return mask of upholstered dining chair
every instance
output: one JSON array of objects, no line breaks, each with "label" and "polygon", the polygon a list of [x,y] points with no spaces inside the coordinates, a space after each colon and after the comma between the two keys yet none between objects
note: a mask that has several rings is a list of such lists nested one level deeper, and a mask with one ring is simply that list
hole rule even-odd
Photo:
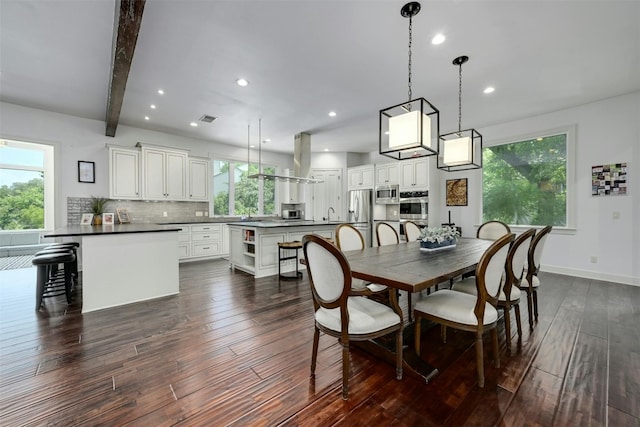
[{"label": "upholstered dining chair", "polygon": [[524,278],[519,288],[527,293],[527,305],[529,316],[529,322],[530,328],[533,328],[533,320],[535,315],[535,321],[538,322],[538,312],[537,291],[540,285],[540,281],[538,277],[540,266],[540,262],[543,249],[548,236],[552,230],[552,226],[547,226],[537,232],[531,243],[528,254],[528,261]]},{"label": "upholstered dining chair", "polygon": [[500,363],[496,323],[498,318],[496,307],[502,285],[501,277],[504,271],[510,243],[514,240],[514,234],[507,234],[495,241],[483,254],[477,266],[475,283],[477,288],[476,296],[445,289],[427,296],[416,302],[414,309],[415,325],[415,348],[417,355],[420,355],[421,319],[427,319],[440,324],[442,328],[442,336],[446,343],[446,328],[451,327],[460,330],[474,332],[476,336],[475,343],[478,381],[479,387],[484,387],[483,334],[486,330],[491,332],[495,366],[499,367]]},{"label": "upholstered dining chair", "polygon": [[389,224],[385,222],[379,222],[376,226],[376,234],[378,246],[385,246],[395,244],[399,244],[399,238],[398,234],[394,228]]},{"label": "upholstered dining chair", "polygon": [[406,221],[404,224],[404,229],[407,242],[410,242],[418,240],[420,238],[421,230],[420,228],[415,222],[411,221]]},{"label": "upholstered dining chair", "polygon": [[390,307],[361,296],[350,296],[352,279],[350,266],[343,254],[338,248],[319,235],[305,235],[302,240],[308,274],[313,300],[315,321],[311,370],[311,374],[315,376],[320,331],[330,336],[338,338],[342,348],[342,397],[346,400],[348,396],[349,364],[349,346],[351,341],[363,341],[390,334],[395,332],[396,362],[396,376],[398,380],[402,379],[402,338],[403,324],[401,312],[394,291],[389,291]]},{"label": "upholstered dining chair", "polygon": [[484,223],[477,229],[476,237],[480,239],[493,240],[497,239],[505,234],[511,233],[510,227],[502,221],[492,220]]},{"label": "upholstered dining chair", "polygon": [[[498,298],[497,307],[504,310],[505,331],[507,348],[510,352],[511,346],[511,333],[510,310],[513,306],[515,314],[518,337],[518,343],[521,343],[522,337],[521,317],[519,304],[521,293],[520,288],[531,242],[536,230],[532,228],[522,233],[515,239],[508,252],[506,263],[506,272],[503,276],[503,288],[500,293]],[[453,285],[452,290],[463,292],[473,295],[477,295],[477,289],[474,277],[470,277]]]},{"label": "upholstered dining chair", "polygon": [[[335,242],[337,247],[342,251],[361,250],[365,248],[365,241],[360,231],[350,224],[343,223],[337,226],[335,232]],[[352,278],[352,295],[359,295],[368,296],[372,294],[386,291],[387,287],[383,285],[366,282],[360,279]]]}]

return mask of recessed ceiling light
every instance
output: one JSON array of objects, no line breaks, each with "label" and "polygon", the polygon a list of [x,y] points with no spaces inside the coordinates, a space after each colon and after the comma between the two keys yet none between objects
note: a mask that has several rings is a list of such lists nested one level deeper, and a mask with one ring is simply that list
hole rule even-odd
[{"label": "recessed ceiling light", "polygon": [[389,131],[385,131],[384,133],[385,135],[389,135]]},{"label": "recessed ceiling light", "polygon": [[486,94],[489,94],[494,92],[495,90],[495,88],[491,86],[490,86],[486,88],[485,88],[483,92]]},{"label": "recessed ceiling light", "polygon": [[264,143],[269,142],[271,142],[271,140],[272,139],[268,138],[263,141]]},{"label": "recessed ceiling light", "polygon": [[325,148],[324,151],[327,152],[330,150],[327,148]]},{"label": "recessed ceiling light", "polygon": [[192,122],[191,121],[190,126],[195,127],[199,126],[198,125],[196,122]]},{"label": "recessed ceiling light", "polygon": [[255,148],[255,145],[250,145],[250,148]]},{"label": "recessed ceiling light", "polygon": [[149,119],[150,121],[150,117],[149,116],[145,116],[144,119],[148,121]]},{"label": "recessed ceiling light", "polygon": [[334,111],[332,111],[327,114],[331,117],[335,117],[336,116],[336,112]]},{"label": "recessed ceiling light", "polygon": [[236,83],[240,86],[244,87],[248,85],[248,81],[246,79],[242,78],[238,78],[236,81]]},{"label": "recessed ceiling light", "polygon": [[431,43],[435,45],[438,45],[443,43],[446,39],[446,37],[441,33],[437,33],[432,39]]},{"label": "recessed ceiling light", "polygon": [[156,109],[156,105],[152,104],[150,106],[151,109]]},{"label": "recessed ceiling light", "polygon": [[161,95],[164,95],[164,90],[160,89],[158,89],[157,93]]}]

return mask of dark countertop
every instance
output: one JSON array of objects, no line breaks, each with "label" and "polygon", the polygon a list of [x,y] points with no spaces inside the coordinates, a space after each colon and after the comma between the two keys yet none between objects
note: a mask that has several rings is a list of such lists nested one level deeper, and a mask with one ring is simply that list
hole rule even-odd
[{"label": "dark countertop", "polygon": [[43,235],[44,238],[57,237],[82,236],[91,236],[117,234],[137,233],[181,231],[179,227],[169,225],[147,224],[118,224],[116,225],[104,225],[100,226],[88,225],[75,225],[57,228]]},{"label": "dark countertop", "polygon": [[335,226],[346,222],[342,221],[309,221],[301,220],[303,221],[285,220],[264,220],[262,221],[245,221],[229,223],[227,225],[234,226],[262,228],[296,227],[328,226],[326,225]]}]

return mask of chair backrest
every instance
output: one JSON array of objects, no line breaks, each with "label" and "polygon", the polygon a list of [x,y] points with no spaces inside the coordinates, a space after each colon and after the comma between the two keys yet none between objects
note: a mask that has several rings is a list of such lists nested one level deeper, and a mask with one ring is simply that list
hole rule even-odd
[{"label": "chair backrest", "polygon": [[476,268],[476,285],[478,298],[474,312],[475,312],[478,319],[482,319],[484,315],[485,301],[496,307],[502,284],[502,276],[505,270],[507,256],[510,248],[509,244],[514,240],[515,236],[512,232],[499,238],[484,252]]},{"label": "chair backrest", "polygon": [[336,238],[336,245],[341,251],[360,250],[365,248],[365,242],[363,237],[359,230],[349,224],[339,224],[336,228],[335,234]]},{"label": "chair backrest", "polygon": [[307,270],[312,293],[315,310],[321,307],[330,309],[340,307],[343,322],[346,319],[348,325],[348,315],[346,311],[346,303],[351,287],[351,271],[347,260],[338,248],[321,236],[311,234],[303,237],[302,241]]},{"label": "chair backrest", "polygon": [[496,240],[502,236],[511,233],[510,227],[503,222],[495,220],[491,220],[493,221],[488,221],[482,224],[477,230],[476,237],[480,239],[492,240]]},{"label": "chair backrest", "polygon": [[528,254],[530,246],[536,230],[531,228],[518,236],[514,241],[509,250],[506,263],[507,280],[504,286],[504,293],[508,298],[510,295],[512,286],[518,286],[521,282],[525,266],[528,260]]},{"label": "chair backrest", "polygon": [[421,230],[419,226],[415,223],[411,221],[406,221],[404,224],[404,229],[407,242],[415,241],[419,239],[420,238]]},{"label": "chair backrest", "polygon": [[552,226],[546,226],[541,230],[537,232],[531,243],[528,256],[528,265],[527,269],[529,275],[537,275],[539,271],[542,252],[547,238],[552,229]]},{"label": "chair backrest", "polygon": [[376,226],[376,234],[377,238],[378,246],[383,246],[397,244],[399,243],[399,238],[398,234],[394,228],[390,224],[383,222],[379,222]]}]

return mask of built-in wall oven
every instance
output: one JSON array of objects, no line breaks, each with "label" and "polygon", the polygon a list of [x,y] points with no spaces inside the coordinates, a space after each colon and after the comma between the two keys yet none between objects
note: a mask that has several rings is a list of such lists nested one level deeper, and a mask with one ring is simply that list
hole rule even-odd
[{"label": "built-in wall oven", "polygon": [[400,201],[399,216],[401,220],[419,220],[428,221],[428,191],[411,191],[409,192],[400,192]]}]

